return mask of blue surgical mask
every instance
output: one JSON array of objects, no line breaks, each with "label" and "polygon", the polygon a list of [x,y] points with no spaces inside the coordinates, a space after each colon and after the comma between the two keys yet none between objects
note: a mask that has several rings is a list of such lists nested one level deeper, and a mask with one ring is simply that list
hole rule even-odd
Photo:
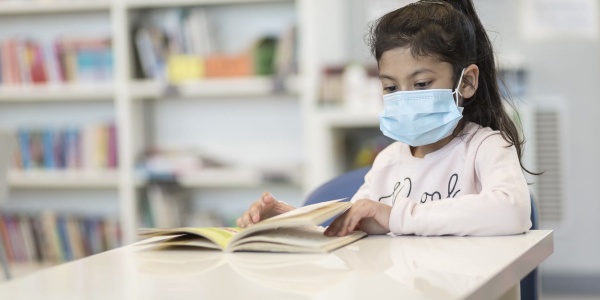
[{"label": "blue surgical mask", "polygon": [[385,136],[415,147],[425,145],[432,144],[452,134],[462,116],[463,107],[458,107],[458,95],[462,96],[458,90],[460,86],[464,73],[463,68],[458,84],[458,86],[454,92],[450,89],[438,89],[411,91],[400,91],[389,94],[383,95],[384,108],[380,115],[380,129]]}]

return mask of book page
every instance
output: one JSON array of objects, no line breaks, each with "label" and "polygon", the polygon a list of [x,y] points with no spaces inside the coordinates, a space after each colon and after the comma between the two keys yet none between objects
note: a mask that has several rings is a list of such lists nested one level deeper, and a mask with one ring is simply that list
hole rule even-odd
[{"label": "book page", "polygon": [[347,209],[353,205],[349,202],[339,202],[341,199],[311,205],[288,212],[272,218],[266,219],[242,230],[229,242],[232,244],[245,237],[261,231],[285,227],[307,226],[312,225],[317,225],[327,220],[332,217],[342,213]]},{"label": "book page", "polygon": [[366,235],[364,232],[353,232],[346,236],[342,237],[328,237],[323,234],[324,229],[319,227],[294,227],[290,228],[281,228],[270,230],[266,230],[256,234],[247,237],[234,243],[229,247],[228,251],[250,250],[257,251],[286,252],[300,252],[304,253],[313,252],[327,252],[352,242]]},{"label": "book page", "polygon": [[166,239],[155,243],[156,247],[196,247],[221,250],[221,247],[208,239],[201,236],[187,234],[185,235],[178,236],[171,238]]},{"label": "book page", "polygon": [[160,229],[161,228],[153,229],[152,228],[146,229],[139,229],[140,236],[147,237],[177,235],[190,234],[203,237],[212,242],[222,249],[225,249],[229,243],[237,233],[245,229],[234,227],[214,227],[192,228],[186,228]]},{"label": "book page", "polygon": [[340,198],[342,199],[338,199],[314,204],[305,206],[304,207],[300,207],[293,210],[271,218],[265,220],[275,220],[295,217],[296,216],[307,214],[311,212],[327,206],[332,204],[333,203],[339,202],[347,198]]}]

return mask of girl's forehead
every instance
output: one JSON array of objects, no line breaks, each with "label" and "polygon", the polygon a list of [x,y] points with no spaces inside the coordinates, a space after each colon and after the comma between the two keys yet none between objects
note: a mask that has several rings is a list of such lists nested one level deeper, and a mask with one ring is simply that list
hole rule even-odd
[{"label": "girl's forehead", "polygon": [[410,48],[394,48],[383,53],[378,63],[379,67],[381,73],[387,72],[400,73],[411,73],[415,70],[426,68],[437,72],[452,71],[451,64],[439,61],[435,56],[414,56],[411,52]]},{"label": "girl's forehead", "polygon": [[410,48],[394,48],[383,53],[379,61],[380,64],[391,65],[398,65],[399,63],[403,65],[436,65],[442,63],[435,57],[430,55],[422,56],[416,56],[412,53]]}]

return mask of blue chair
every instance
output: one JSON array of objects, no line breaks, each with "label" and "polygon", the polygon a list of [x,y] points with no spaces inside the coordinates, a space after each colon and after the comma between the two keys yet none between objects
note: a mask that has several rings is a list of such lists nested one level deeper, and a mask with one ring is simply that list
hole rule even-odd
[{"label": "blue chair", "polygon": [[[349,201],[363,183],[365,174],[370,170],[370,166],[351,171],[334,178],[320,186],[309,195],[305,201],[304,205],[312,204],[334,199],[347,198],[345,201]],[[521,300],[535,300],[539,299],[539,283],[538,270],[536,268],[520,281]],[[531,229],[538,229],[538,214],[537,207],[532,196],[531,198],[531,219],[532,225]],[[326,226],[330,224],[332,220],[329,220],[322,225]]]},{"label": "blue chair", "polygon": [[[533,269],[527,276],[522,279],[520,283],[521,297],[522,300],[538,300],[539,298],[541,285],[538,273],[538,268]],[[538,212],[537,206],[532,195],[531,198],[531,213],[530,217],[532,225],[530,229],[535,230],[539,229]]]}]

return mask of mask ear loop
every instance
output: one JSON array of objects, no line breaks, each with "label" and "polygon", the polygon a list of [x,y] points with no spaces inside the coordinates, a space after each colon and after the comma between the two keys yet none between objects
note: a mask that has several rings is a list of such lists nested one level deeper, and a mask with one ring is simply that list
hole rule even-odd
[{"label": "mask ear loop", "polygon": [[452,93],[456,95],[455,99],[455,103],[458,108],[458,96],[462,97],[462,95],[459,90],[459,89],[461,85],[465,70],[465,68],[463,68],[463,69],[460,76],[458,84],[454,92]]}]

